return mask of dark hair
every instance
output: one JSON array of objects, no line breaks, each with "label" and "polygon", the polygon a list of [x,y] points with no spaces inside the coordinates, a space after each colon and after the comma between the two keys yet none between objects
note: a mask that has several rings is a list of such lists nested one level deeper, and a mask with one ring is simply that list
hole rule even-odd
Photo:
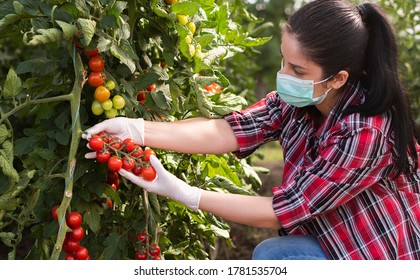
[{"label": "dark hair", "polygon": [[[315,0],[303,6],[290,17],[284,28],[286,32],[293,34],[301,46],[306,56],[323,68],[324,78],[335,74],[342,70],[348,71],[349,75],[348,82],[354,82],[360,80],[368,90],[364,103],[348,109],[345,114],[357,112],[363,115],[376,115],[391,111],[393,118],[393,127],[397,152],[395,167],[397,176],[403,172],[409,172],[418,168],[418,158],[416,148],[416,124],[410,108],[409,102],[399,76],[397,43],[392,27],[385,14],[376,4],[366,3],[356,6],[344,0]],[[410,164],[409,155],[413,160],[413,165]]]}]

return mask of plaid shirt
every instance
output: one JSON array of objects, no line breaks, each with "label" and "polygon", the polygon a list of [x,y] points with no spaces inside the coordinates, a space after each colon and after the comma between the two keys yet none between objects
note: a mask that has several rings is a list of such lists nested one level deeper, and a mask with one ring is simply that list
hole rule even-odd
[{"label": "plaid shirt", "polygon": [[[347,106],[362,103],[365,91],[359,86],[348,85],[341,99],[320,128],[316,128],[306,110],[291,106],[283,102],[275,92],[270,93],[265,98],[248,108],[225,116],[237,138],[239,149],[235,154],[239,157],[246,157],[264,143],[275,140],[279,141],[283,149],[285,166],[282,185],[273,188],[273,208],[282,226],[279,234],[314,235],[331,259],[420,259],[420,171],[393,179],[394,148],[395,144],[391,131],[392,115],[388,114],[372,116],[363,116],[357,113],[345,116],[341,113]],[[417,146],[420,156],[420,146]]]}]

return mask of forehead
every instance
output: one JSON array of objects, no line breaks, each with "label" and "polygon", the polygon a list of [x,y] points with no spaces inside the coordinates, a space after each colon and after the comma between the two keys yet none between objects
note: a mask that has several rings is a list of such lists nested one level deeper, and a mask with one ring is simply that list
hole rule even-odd
[{"label": "forehead", "polygon": [[321,67],[312,61],[309,57],[305,55],[305,53],[294,35],[287,32],[283,32],[282,36],[281,49],[280,49],[283,57],[287,63],[289,63],[303,67],[307,69],[312,69],[314,70]]}]

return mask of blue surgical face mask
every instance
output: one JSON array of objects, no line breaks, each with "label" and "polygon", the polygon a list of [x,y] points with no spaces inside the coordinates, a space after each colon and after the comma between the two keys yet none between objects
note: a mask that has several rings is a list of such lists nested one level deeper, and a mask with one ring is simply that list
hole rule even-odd
[{"label": "blue surgical face mask", "polygon": [[322,83],[330,79],[332,76],[328,78],[318,82],[314,82],[313,80],[305,80],[299,79],[295,77],[277,72],[276,84],[277,92],[284,102],[297,107],[303,107],[311,105],[319,104],[324,100],[329,92],[332,88],[328,89],[324,94],[318,97],[314,98],[313,95],[314,89],[314,85]]}]

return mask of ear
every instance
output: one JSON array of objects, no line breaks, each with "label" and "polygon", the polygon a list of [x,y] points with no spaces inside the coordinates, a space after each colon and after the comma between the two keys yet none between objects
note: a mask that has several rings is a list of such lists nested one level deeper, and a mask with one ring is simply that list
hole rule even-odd
[{"label": "ear", "polygon": [[330,84],[329,86],[335,89],[339,89],[340,88],[347,82],[349,75],[349,74],[346,70],[342,70],[336,74],[330,82]]}]

